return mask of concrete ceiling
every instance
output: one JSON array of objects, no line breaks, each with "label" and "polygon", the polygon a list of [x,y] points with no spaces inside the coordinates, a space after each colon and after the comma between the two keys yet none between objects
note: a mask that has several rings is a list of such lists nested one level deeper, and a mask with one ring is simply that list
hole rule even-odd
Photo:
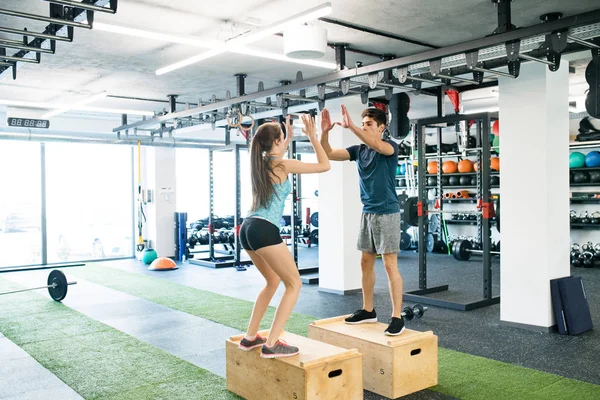
[{"label": "concrete ceiling", "polygon": [[[165,99],[168,94],[179,94],[178,101],[195,103],[200,98],[207,100],[214,94],[222,99],[228,89],[235,94],[235,73],[247,73],[247,92],[255,91],[260,80],[267,88],[279,85],[282,80],[294,80],[297,71],[302,70],[305,79],[325,75],[331,71],[320,68],[235,54],[227,53],[162,76],[155,76],[155,69],[205,51],[197,48],[101,31],[76,28],[73,43],[57,43],[56,55],[42,55],[41,65],[19,63],[18,78],[13,81],[9,70],[0,76],[0,99],[64,103],[76,101],[92,93],[105,90],[111,95],[140,98]],[[195,37],[199,39],[226,39],[251,29],[256,24],[265,25],[323,3],[323,0],[306,0],[302,2],[287,0],[222,0],[218,2],[202,0],[120,0],[117,15],[95,13],[95,22]],[[445,46],[490,35],[497,25],[496,9],[490,0],[445,0],[442,7],[434,9],[433,2],[381,0],[330,0],[334,8],[330,18],[391,33],[437,46]],[[346,43],[353,48],[374,53],[401,56],[421,52],[429,48],[318,21],[327,30],[329,43]],[[542,13],[561,11],[565,17],[598,8],[597,0],[546,0],[513,0],[513,22],[517,27],[537,24]],[[40,0],[1,0],[1,8],[47,16],[50,3]],[[93,106],[158,111],[169,105],[160,103],[107,98],[97,102]],[[41,32],[48,23],[0,15],[0,26]],[[251,45],[256,48],[283,54],[283,37],[272,36]],[[381,61],[375,57],[349,52],[346,65],[353,66],[359,61],[366,65]],[[329,49],[323,61],[335,62],[334,51]],[[0,33],[0,38],[20,39],[14,35]]]}]

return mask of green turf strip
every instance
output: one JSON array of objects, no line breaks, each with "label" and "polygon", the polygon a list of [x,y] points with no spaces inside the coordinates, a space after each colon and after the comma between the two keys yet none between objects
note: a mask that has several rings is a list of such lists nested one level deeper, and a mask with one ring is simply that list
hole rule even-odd
[{"label": "green turf strip", "polygon": [[[99,322],[50,299],[31,292],[0,296],[0,332],[23,349],[85,399],[240,399],[227,391],[224,379],[177,357]],[[0,278],[0,292],[20,288]]]},{"label": "green turf strip", "polygon": [[[582,399],[600,399],[600,386],[561,377],[556,375],[451,350],[439,348],[439,384],[433,390],[462,399],[536,399],[545,400],[549,398]],[[165,306],[220,323],[224,325],[245,331],[253,305],[251,302],[193,288],[161,279],[108,267],[90,264],[83,268],[71,271],[70,274]],[[308,315],[293,313],[285,329],[290,332],[306,336],[309,323],[317,318]],[[261,324],[261,329],[269,328],[275,309],[271,306]]]}]

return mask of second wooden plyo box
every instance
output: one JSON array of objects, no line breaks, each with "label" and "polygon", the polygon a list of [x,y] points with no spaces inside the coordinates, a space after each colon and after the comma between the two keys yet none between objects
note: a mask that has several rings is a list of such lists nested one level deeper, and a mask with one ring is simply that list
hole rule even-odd
[{"label": "second wooden plyo box", "polygon": [[357,349],[363,358],[363,385],[364,389],[389,398],[393,399],[437,385],[438,379],[438,338],[432,331],[422,332],[406,329],[400,336],[389,336],[383,335],[387,325],[380,323],[373,323],[353,325],[346,324],[343,319],[348,316],[341,316],[332,318],[315,321],[309,324],[308,331],[309,338],[347,349]]}]

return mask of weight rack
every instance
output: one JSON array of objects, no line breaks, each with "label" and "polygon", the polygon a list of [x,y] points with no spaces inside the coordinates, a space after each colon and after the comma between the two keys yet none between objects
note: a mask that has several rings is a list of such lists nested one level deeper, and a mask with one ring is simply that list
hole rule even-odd
[{"label": "weight rack", "polygon": [[[490,126],[492,119],[497,119],[497,113],[480,113],[468,115],[455,115],[418,120],[416,124],[415,140],[417,144],[418,164],[418,216],[419,280],[419,289],[405,292],[404,299],[410,301],[463,311],[467,311],[499,303],[500,296],[492,296],[492,273],[490,248],[491,228],[490,211],[492,207],[490,192],[491,187],[490,176]],[[475,119],[478,143],[477,151],[480,162],[477,176],[479,196],[484,214],[481,220],[481,233],[483,257],[482,299],[465,303],[429,297],[429,294],[442,292],[448,290],[448,284],[428,288],[427,281],[427,260],[425,248],[425,240],[428,228],[426,172],[427,164],[426,154],[425,131],[427,127],[439,128],[439,124],[453,123],[457,124]],[[438,134],[438,161],[442,159],[441,150],[441,134]],[[443,209],[443,201],[440,201],[440,209]],[[441,174],[438,173],[439,181],[441,183]],[[441,161],[437,170],[441,171]],[[468,149],[470,153],[474,149]]]},{"label": "weight rack", "polygon": [[[306,267],[301,268],[298,263],[298,237],[296,229],[302,227],[297,225],[297,221],[303,217],[300,214],[302,209],[300,196],[301,188],[301,177],[296,174],[291,174],[292,192],[292,197],[291,201],[292,205],[292,210],[290,219],[292,255],[297,267],[303,283],[310,284],[315,284],[319,282],[318,274],[319,268],[318,266]],[[288,159],[296,159],[300,161],[301,157],[297,150],[297,141],[305,142],[309,141],[308,138],[301,137],[303,138],[293,138],[289,145],[288,152]]]},{"label": "weight rack", "polygon": [[[251,259],[241,260],[241,247],[239,239],[239,230],[241,223],[241,191],[240,168],[240,149],[249,149],[249,145],[236,143],[223,147],[209,149],[209,219],[208,223],[209,239],[209,256],[204,258],[192,258],[187,261],[191,264],[214,268],[236,267],[236,269],[245,270],[243,266],[252,264]],[[216,256],[215,244],[213,235],[214,231],[213,216],[214,218],[214,164],[213,160],[215,151],[234,151],[235,157],[235,168],[236,202],[234,218],[234,228],[236,232],[234,246],[234,255]]]}]

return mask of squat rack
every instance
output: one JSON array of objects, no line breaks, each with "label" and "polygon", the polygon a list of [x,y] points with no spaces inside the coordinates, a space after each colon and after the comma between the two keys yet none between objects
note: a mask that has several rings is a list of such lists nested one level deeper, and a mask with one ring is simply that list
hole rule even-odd
[{"label": "squat rack", "polygon": [[[418,158],[418,201],[417,206],[418,216],[419,280],[419,289],[406,292],[404,296],[405,300],[463,311],[466,311],[500,303],[500,296],[492,296],[492,273],[490,248],[491,228],[491,219],[493,215],[493,206],[491,201],[490,162],[490,125],[493,118],[497,118],[497,113],[480,113],[467,115],[452,115],[444,117],[437,117],[418,120],[416,126],[415,136]],[[425,174],[427,166],[425,136],[425,128],[430,127],[438,128],[440,124],[457,124],[474,119],[477,132],[477,149],[467,149],[471,152],[476,151],[480,167],[477,173],[477,184],[479,199],[481,203],[481,233],[483,257],[482,299],[465,303],[430,297],[426,295],[449,290],[447,284],[428,288],[427,281],[427,260],[425,248],[425,240],[428,228],[428,200]],[[438,130],[438,143],[437,156],[439,160],[446,157],[455,157],[456,155],[441,156],[441,135]],[[438,184],[441,180],[441,162],[438,171]],[[440,200],[440,209],[443,209],[443,202]]]},{"label": "squat rack", "polygon": [[[209,253],[208,257],[202,258],[190,258],[188,263],[192,264],[214,268],[235,267],[239,270],[245,270],[245,265],[253,264],[250,259],[244,260],[241,259],[241,247],[239,239],[239,231],[241,224],[241,190],[240,167],[240,150],[250,148],[247,143],[242,144],[236,143],[228,146],[220,147],[215,147],[208,149],[209,153],[209,218],[208,222],[209,240]],[[235,236],[234,247],[234,255],[216,256],[214,246],[214,221],[214,153],[215,151],[233,151],[235,155],[235,176],[236,198],[234,221]]]}]

